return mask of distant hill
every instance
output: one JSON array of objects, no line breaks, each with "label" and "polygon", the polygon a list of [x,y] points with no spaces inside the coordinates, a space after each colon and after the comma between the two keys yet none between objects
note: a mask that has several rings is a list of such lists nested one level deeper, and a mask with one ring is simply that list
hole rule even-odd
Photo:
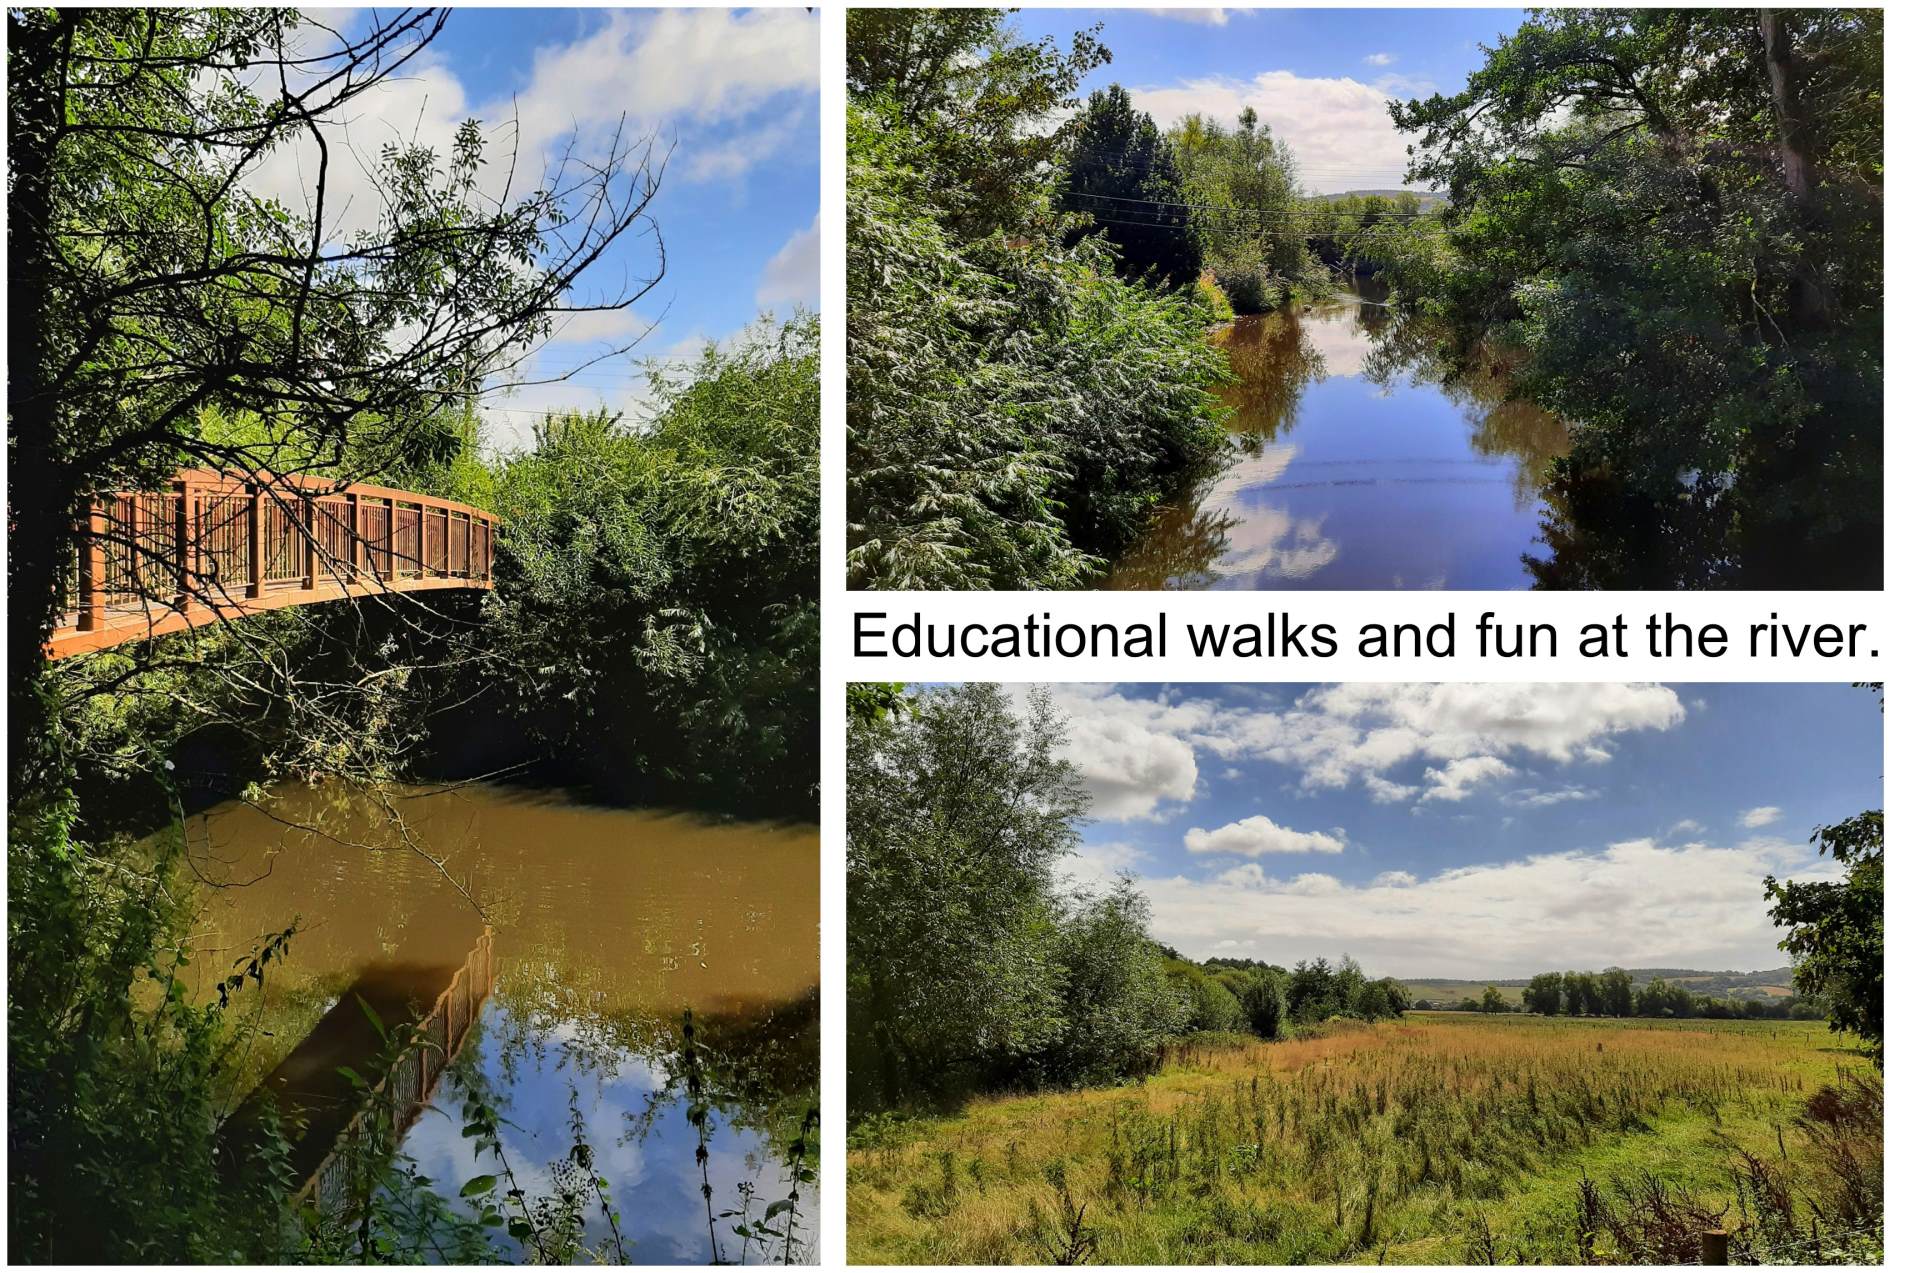
[{"label": "distant hill", "polygon": [[[1636,988],[1658,977],[1668,982],[1684,986],[1693,993],[1717,998],[1750,999],[1780,998],[1791,994],[1791,968],[1780,968],[1748,972],[1728,970],[1711,971],[1676,968],[1627,969]],[[1414,998],[1454,1004],[1466,996],[1477,996],[1488,985],[1499,987],[1510,1001],[1517,1001],[1518,993],[1530,982],[1530,977],[1469,979],[1422,977],[1398,977]]]},{"label": "distant hill", "polygon": [[1423,211],[1447,203],[1446,195],[1434,192],[1390,188],[1374,188],[1353,190],[1336,193],[1308,196],[1309,200],[1329,200],[1354,197],[1379,196],[1393,198],[1403,194],[1412,194],[1420,200]]}]

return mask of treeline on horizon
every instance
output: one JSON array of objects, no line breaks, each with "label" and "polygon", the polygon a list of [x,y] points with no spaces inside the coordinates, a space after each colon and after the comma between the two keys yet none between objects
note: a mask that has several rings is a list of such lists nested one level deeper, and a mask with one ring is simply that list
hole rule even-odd
[{"label": "treeline on horizon", "polygon": [[1510,1001],[1500,987],[1488,985],[1479,996],[1465,996],[1453,1003],[1419,999],[1413,1005],[1416,1010],[1450,1010],[1493,1014],[1523,1012],[1546,1016],[1639,1018],[1690,1018],[1732,1020],[1823,1020],[1828,1014],[1819,998],[1790,994],[1766,999],[1722,998],[1699,994],[1657,975],[1638,987],[1625,969],[1611,967],[1604,970],[1537,973],[1522,990],[1519,1004]]},{"label": "treeline on horizon", "polygon": [[1096,1086],[1144,1076],[1161,1066],[1167,1044],[1192,1033],[1233,1032],[1280,1040],[1338,1017],[1370,1019],[1398,1016],[1412,1004],[1403,984],[1369,976],[1352,960],[1305,959],[1290,970],[1248,960],[1192,962],[1151,939],[1149,905],[1128,879],[1097,889],[1063,882],[1058,869],[1078,844],[1087,800],[1077,771],[1057,755],[1064,727],[1044,693],[1034,692],[1021,713],[997,684],[972,683],[905,694],[898,687],[852,685],[848,692],[848,1053],[850,1106],[860,1112],[947,1106],[979,1091]]}]

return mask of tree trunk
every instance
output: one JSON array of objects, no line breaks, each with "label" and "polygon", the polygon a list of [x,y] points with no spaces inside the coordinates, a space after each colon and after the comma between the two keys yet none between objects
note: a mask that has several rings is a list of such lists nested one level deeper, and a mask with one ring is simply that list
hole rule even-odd
[{"label": "tree trunk", "polygon": [[56,385],[52,384],[48,320],[55,304],[53,231],[55,154],[64,114],[65,64],[76,19],[67,11],[50,22],[12,11],[8,19],[10,207],[8,221],[9,322],[8,343],[9,446],[8,527],[10,782],[17,786],[45,739],[45,715],[37,688],[45,666],[44,647],[54,625],[62,585],[63,553],[73,534],[71,476],[59,461],[56,434],[59,406]]},{"label": "tree trunk", "polygon": [[[1799,68],[1785,11],[1763,8],[1759,14],[1786,186],[1793,199],[1802,229],[1809,231],[1817,229],[1819,219],[1814,197],[1810,132],[1799,93]],[[1802,254],[1789,279],[1789,316],[1795,329],[1812,330],[1826,326],[1832,302],[1818,275],[1817,264]]]}]

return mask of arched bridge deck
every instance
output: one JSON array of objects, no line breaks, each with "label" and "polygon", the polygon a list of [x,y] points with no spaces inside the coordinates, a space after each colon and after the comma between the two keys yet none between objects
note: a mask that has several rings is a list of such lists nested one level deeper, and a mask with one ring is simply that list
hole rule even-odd
[{"label": "arched bridge deck", "polygon": [[491,589],[497,529],[493,515],[461,503],[382,486],[297,476],[239,476],[195,469],[178,474],[168,490],[116,493],[92,503],[80,531],[69,591],[74,604],[48,641],[48,656],[55,659],[283,607],[350,597],[441,589]]}]

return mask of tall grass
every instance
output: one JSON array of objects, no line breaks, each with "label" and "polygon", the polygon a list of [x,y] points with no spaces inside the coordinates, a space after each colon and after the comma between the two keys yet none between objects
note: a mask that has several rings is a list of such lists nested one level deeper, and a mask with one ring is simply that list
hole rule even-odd
[{"label": "tall grass", "polygon": [[[1210,1042],[1175,1049],[1159,1077],[1124,1088],[978,1100],[953,1120],[874,1124],[856,1133],[849,1150],[849,1256],[864,1262],[1053,1263],[1063,1256],[1110,1263],[1648,1261],[1697,1258],[1701,1228],[1732,1230],[1736,1259],[1805,1258],[1877,1248],[1880,1147],[1876,1072],[1855,1053],[1833,1048],[1823,1023],[1555,1021],[1521,1018],[1416,1018],[1371,1026],[1337,1025],[1318,1038],[1284,1043]],[[1072,1244],[1060,1241],[1067,1215],[1075,1219]]]}]

